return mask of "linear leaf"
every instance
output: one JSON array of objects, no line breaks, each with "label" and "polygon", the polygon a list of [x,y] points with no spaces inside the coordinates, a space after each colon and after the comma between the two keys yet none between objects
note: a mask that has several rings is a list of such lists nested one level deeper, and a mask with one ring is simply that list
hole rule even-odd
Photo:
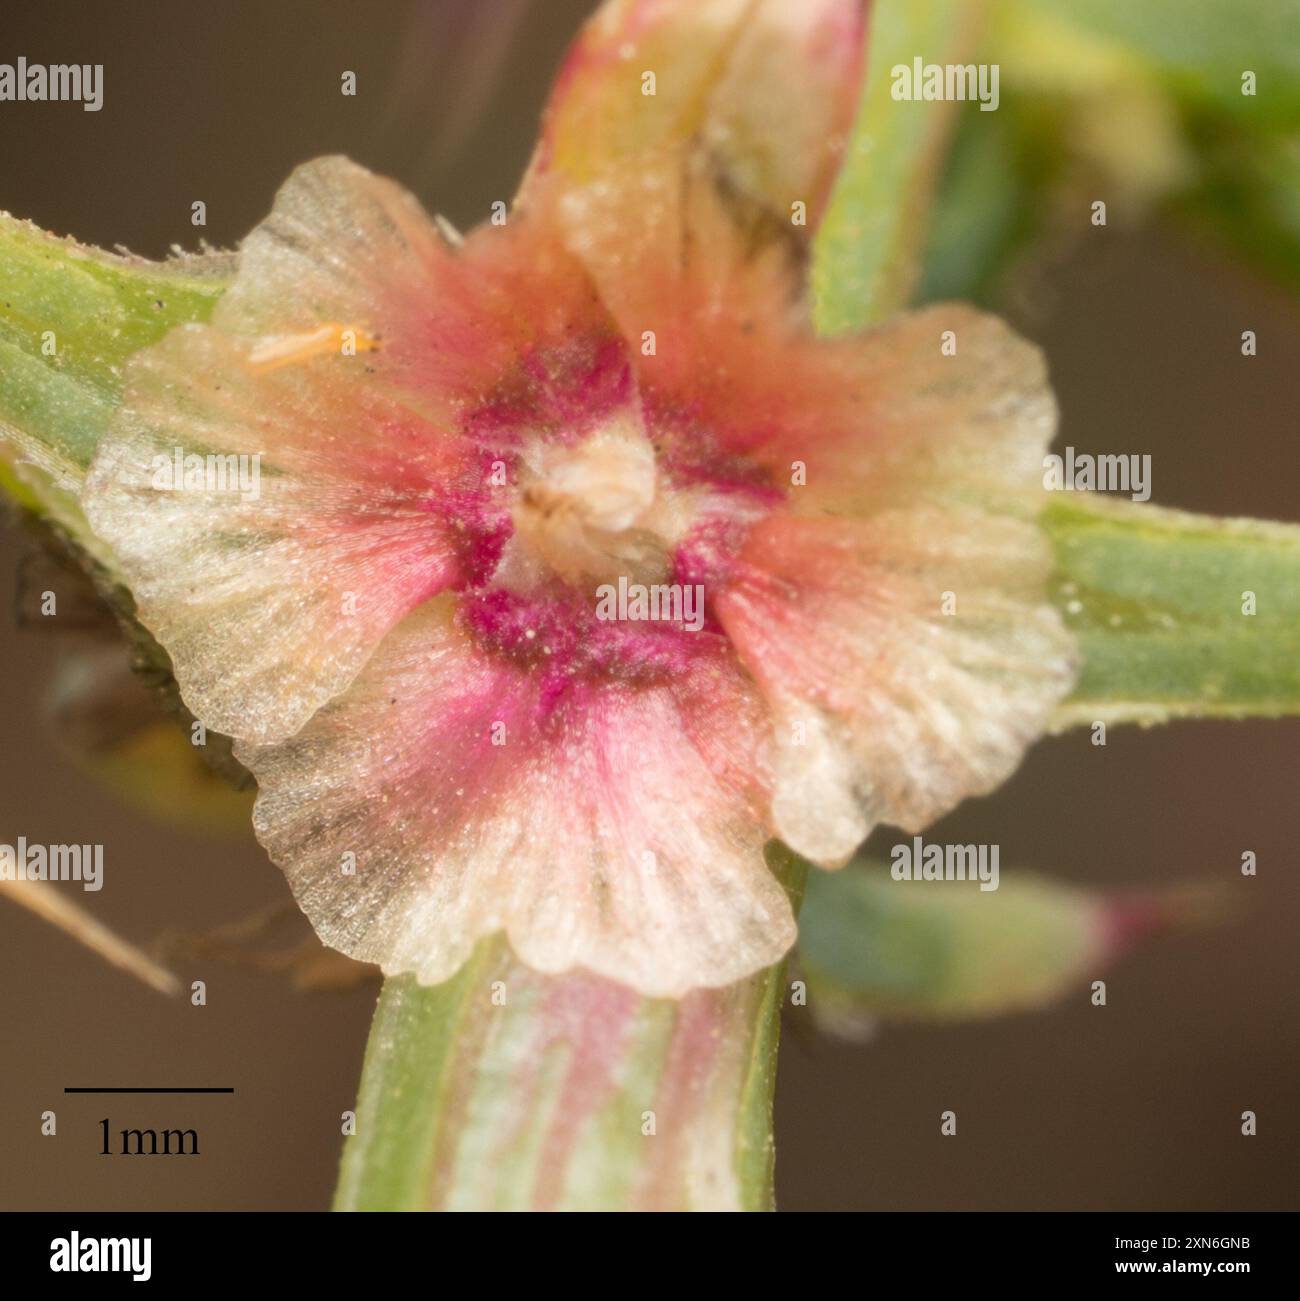
[{"label": "linear leaf", "polygon": [[1085,494],[1077,494],[1047,509],[1042,519],[1057,554],[1054,599],[1079,639],[1083,669],[1074,693],[1057,714],[1058,727],[1097,721],[1154,723],[1177,717],[1272,717],[1300,713],[1300,526],[1248,520],[1222,520]]}]

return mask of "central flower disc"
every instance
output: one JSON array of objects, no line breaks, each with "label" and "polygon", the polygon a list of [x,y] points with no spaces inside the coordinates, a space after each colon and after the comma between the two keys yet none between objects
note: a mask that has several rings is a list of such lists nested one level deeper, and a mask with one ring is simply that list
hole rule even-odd
[{"label": "central flower disc", "polygon": [[627,417],[598,430],[573,448],[537,441],[523,454],[523,481],[511,514],[518,540],[528,555],[569,584],[615,581],[621,576],[639,582],[661,582],[669,568],[667,547],[674,539],[664,533],[671,528],[674,502],[657,482],[654,448],[632,419]]}]

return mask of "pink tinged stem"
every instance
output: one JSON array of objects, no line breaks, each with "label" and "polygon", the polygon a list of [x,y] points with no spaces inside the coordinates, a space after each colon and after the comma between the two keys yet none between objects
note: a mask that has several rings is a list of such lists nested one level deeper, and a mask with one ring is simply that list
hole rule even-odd
[{"label": "pink tinged stem", "polygon": [[[453,980],[423,988],[407,977],[387,981],[377,1010],[360,1086],[355,1136],[346,1137],[336,1210],[612,1210],[771,1209],[773,1158],[771,1116],[783,975],[780,965],[724,989],[698,991],[679,1001],[644,999],[628,988],[579,972],[550,978],[527,969],[500,938],[483,942]],[[797,869],[773,859],[793,880]]]}]

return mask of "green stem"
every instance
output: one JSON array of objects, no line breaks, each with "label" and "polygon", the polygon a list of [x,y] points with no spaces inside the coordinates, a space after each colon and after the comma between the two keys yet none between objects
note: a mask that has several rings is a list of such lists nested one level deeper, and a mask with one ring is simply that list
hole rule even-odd
[{"label": "green stem", "polygon": [[[408,977],[387,980],[374,1018],[358,1100],[356,1133],[346,1140],[335,1207],[341,1210],[760,1210],[772,1208],[773,1150],[771,1120],[784,975],[782,964],[725,989],[699,991],[681,1000],[653,1000],[583,972],[549,978],[528,970],[498,938],[483,942],[456,977],[437,987],[421,987]],[[802,866],[774,853],[769,858],[793,885],[802,885]]]}]

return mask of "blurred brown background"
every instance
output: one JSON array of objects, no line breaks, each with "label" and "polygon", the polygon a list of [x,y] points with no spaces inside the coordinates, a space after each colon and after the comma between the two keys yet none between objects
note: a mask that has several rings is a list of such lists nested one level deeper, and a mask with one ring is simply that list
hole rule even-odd
[{"label": "blurred brown background", "polygon": [[[874,1043],[850,1047],[818,1038],[794,1010],[787,1015],[778,1098],[778,1197],[783,1208],[1296,1208],[1300,1144],[1295,1105],[1300,1038],[1296,1023],[1300,881],[1294,860],[1300,721],[1115,730],[1104,750],[1079,733],[1044,742],[998,796],[968,805],[945,824],[953,839],[999,841],[1004,861],[1099,885],[1221,879],[1254,906],[1218,930],[1159,939],[1110,972],[1108,1008],[1091,1009],[1084,989],[1052,1011],[942,1029],[886,1027]],[[0,33],[0,61],[104,63],[105,105],[96,115],[74,105],[0,104],[0,207],[82,240],[160,257],[172,243],[233,245],[266,212],[275,189],[298,161],[335,150],[399,179],[461,227],[509,196],[528,156],[546,86],[564,45],[589,6],[580,0],[359,4],[355,2],[11,6]],[[165,1002],[9,905],[0,914],[0,1205],[6,1208],[324,1208],[333,1188],[341,1111],[352,1105],[374,992],[296,995],[284,980],[220,962],[190,962],[183,976],[208,980],[208,1007]],[[1021,326],[1047,348],[1064,415],[1061,442],[1092,450],[1151,452],[1158,504],[1297,520],[1300,320],[1295,303],[1222,254],[1167,229],[1083,239],[1018,308]],[[45,715],[49,643],[0,620],[4,738],[0,753],[0,840],[105,843],[107,889],[77,898],[131,938],[218,926],[289,895],[250,836],[227,842],[135,815],[61,756]],[[119,1125],[198,1126],[201,1161],[106,1163],[98,1154],[100,1117]],[[232,1084],[234,1097],[108,1100],[63,1097],[65,1084]],[[0,537],[0,600],[12,597],[18,538],[11,528]],[[1261,356],[1243,367],[1236,344],[1243,327],[1258,331]],[[1243,883],[1237,867],[1243,848],[1258,852],[1259,878]],[[961,1136],[941,1141],[937,1116],[957,1110]],[[58,1111],[58,1138],[39,1137],[39,1113]],[[1259,1137],[1240,1137],[1239,1113],[1258,1111]],[[206,230],[189,225],[193,200],[207,202]],[[357,73],[358,97],[340,95],[342,71]]]}]

